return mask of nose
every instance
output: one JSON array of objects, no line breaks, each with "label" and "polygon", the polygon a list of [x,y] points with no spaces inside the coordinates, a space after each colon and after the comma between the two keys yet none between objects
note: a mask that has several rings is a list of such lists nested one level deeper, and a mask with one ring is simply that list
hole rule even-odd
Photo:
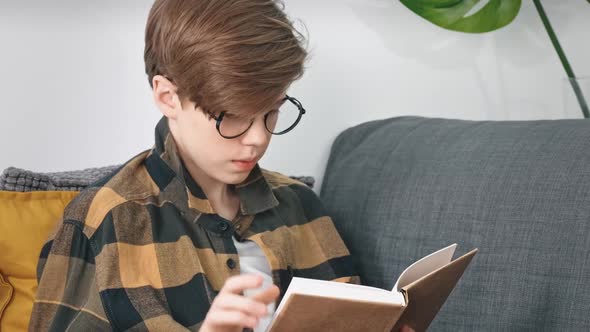
[{"label": "nose", "polygon": [[264,118],[259,116],[253,123],[249,130],[241,136],[241,143],[245,145],[250,145],[261,146],[267,144],[269,140],[271,135],[268,131],[265,126]]}]

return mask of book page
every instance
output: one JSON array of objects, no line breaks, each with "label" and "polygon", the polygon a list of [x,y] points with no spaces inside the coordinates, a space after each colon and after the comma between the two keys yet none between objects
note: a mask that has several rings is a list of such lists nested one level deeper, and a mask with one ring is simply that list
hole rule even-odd
[{"label": "book page", "polygon": [[398,304],[405,305],[405,299],[401,293],[393,293],[387,290],[363,285],[353,284],[331,281],[294,277],[289,286],[275,313],[275,316],[279,314],[290,295],[294,293],[312,295],[335,298],[360,301]]},{"label": "book page", "polygon": [[393,293],[399,293],[403,287],[417,280],[431,272],[444,266],[451,262],[457,244],[455,243],[445,248],[441,249],[422,258],[412,264],[402,272],[392,290]]}]

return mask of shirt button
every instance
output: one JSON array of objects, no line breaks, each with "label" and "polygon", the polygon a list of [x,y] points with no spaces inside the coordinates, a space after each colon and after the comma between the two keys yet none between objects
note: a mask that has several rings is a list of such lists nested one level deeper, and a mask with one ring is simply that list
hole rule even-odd
[{"label": "shirt button", "polygon": [[228,224],[224,222],[220,222],[218,225],[219,230],[223,232],[224,231],[225,231],[229,228]]},{"label": "shirt button", "polygon": [[234,269],[236,266],[236,262],[232,259],[231,258],[226,261],[227,266],[231,269]]},{"label": "shirt button", "polygon": [[239,224],[235,226],[235,229],[239,230],[240,228],[241,230],[241,224]]}]

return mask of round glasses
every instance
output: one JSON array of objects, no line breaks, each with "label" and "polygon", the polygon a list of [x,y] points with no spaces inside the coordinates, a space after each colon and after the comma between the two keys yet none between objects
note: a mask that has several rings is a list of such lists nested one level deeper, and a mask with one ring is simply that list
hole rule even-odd
[{"label": "round glasses", "polygon": [[[290,131],[298,124],[301,119],[302,115],[306,113],[300,102],[296,99],[287,95],[283,100],[280,107],[270,111],[264,115],[265,128],[272,134],[277,135],[281,135]],[[216,128],[220,135],[227,139],[231,139],[239,137],[248,131],[254,123],[254,119],[247,119],[230,114],[232,113],[221,112],[218,116],[208,113],[212,118],[216,120]]]}]

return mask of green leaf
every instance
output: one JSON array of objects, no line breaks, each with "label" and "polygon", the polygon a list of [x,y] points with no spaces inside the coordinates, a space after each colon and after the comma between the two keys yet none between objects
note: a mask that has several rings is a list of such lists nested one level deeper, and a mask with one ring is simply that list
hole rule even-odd
[{"label": "green leaf", "polygon": [[[521,0],[491,0],[476,12],[471,14],[470,11],[482,0],[400,0],[404,5],[418,15],[440,27],[451,30],[472,33],[481,33],[493,31],[501,28],[511,23],[518,14],[521,7]],[[469,16],[464,16],[469,13]]]}]

